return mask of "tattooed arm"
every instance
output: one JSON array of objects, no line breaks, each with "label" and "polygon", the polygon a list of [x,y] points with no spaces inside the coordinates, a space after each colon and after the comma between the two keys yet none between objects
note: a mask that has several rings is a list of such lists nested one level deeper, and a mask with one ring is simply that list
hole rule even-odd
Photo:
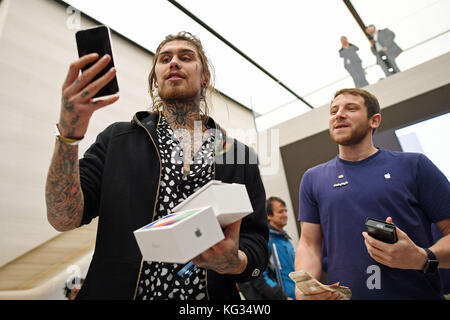
[{"label": "tattooed arm", "polygon": [[[106,67],[111,57],[107,55],[98,60],[91,68],[80,74],[81,68],[98,59],[98,54],[89,54],[72,63],[62,89],[62,98],[60,118],[58,125],[61,136],[69,138],[82,138],[86,133],[89,121],[94,111],[111,104],[118,100],[118,96],[111,96],[95,100],[92,97],[111,80],[115,77],[115,69],[112,69],[99,79],[90,83],[94,76]],[[66,144],[57,140],[55,146],[54,153],[47,176],[46,191],[47,218],[51,225],[58,231],[65,231],[73,229],[79,226],[82,220],[84,203],[80,182],[78,159],[78,147]]]},{"label": "tattooed arm", "polygon": [[46,190],[47,216],[49,222],[57,231],[67,231],[78,227],[81,223],[83,212],[84,203],[80,183],[78,161],[78,146],[71,146],[57,141],[55,147],[53,156],[47,177]]}]

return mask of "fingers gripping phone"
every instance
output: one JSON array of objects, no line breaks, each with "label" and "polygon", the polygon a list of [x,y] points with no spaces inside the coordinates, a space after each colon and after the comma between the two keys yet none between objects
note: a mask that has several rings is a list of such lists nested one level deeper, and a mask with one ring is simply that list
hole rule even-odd
[{"label": "fingers gripping phone", "polygon": [[368,234],[374,238],[381,241],[388,243],[394,243],[398,241],[395,225],[384,221],[371,218],[367,218],[365,223]]},{"label": "fingers gripping phone", "polygon": [[[110,32],[109,27],[102,25],[87,29],[76,32],[76,39],[79,57],[92,53],[98,53],[100,59],[106,54],[110,55],[111,59],[108,65],[91,80],[92,82],[104,75],[109,70],[114,66]],[[119,91],[117,77],[114,77],[111,81],[102,88],[93,98],[114,94]],[[93,65],[97,61],[95,61],[82,68],[82,72],[86,70]]]}]

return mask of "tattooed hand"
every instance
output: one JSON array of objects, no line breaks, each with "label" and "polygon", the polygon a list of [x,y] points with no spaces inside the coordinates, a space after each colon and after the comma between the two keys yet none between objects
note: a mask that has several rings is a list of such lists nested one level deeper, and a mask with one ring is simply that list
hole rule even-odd
[{"label": "tattooed hand", "polygon": [[239,240],[240,226],[242,220],[238,220],[238,221],[228,225],[224,231],[225,239],[215,245],[193,259],[194,264],[199,267],[211,269],[221,274],[241,274],[245,269],[247,265],[247,257],[243,251],[239,250]]},{"label": "tattooed hand", "polygon": [[[68,138],[80,138],[84,136],[88,126],[89,120],[95,110],[116,102],[119,96],[111,96],[95,100],[91,98],[116,75],[114,68],[93,83],[88,83],[109,63],[110,57],[106,56],[99,60],[91,67],[80,75],[80,70],[86,65],[98,59],[98,54],[88,54],[71,64],[67,77],[63,85],[62,100],[59,128],[61,135]],[[80,184],[78,160],[78,146],[67,145],[57,140],[55,144],[55,148],[47,176],[45,192],[46,194],[47,216],[49,222],[58,231],[72,230],[81,224],[83,214],[84,200]]]},{"label": "tattooed hand", "polygon": [[115,77],[116,73],[115,67],[98,79],[89,83],[97,74],[105,68],[111,59],[109,55],[105,55],[92,66],[81,74],[80,71],[83,67],[98,59],[98,53],[92,53],[84,56],[72,63],[62,88],[62,99],[59,126],[60,132],[62,136],[72,138],[80,138],[84,136],[87,130],[89,121],[94,111],[111,104],[118,100],[118,95],[111,96],[94,100],[92,97],[104,86]]}]

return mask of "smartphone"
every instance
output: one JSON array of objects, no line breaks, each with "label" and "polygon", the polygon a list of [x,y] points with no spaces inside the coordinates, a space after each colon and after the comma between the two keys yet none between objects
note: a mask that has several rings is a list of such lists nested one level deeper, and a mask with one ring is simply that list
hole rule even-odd
[{"label": "smartphone", "polygon": [[371,218],[367,218],[365,223],[368,234],[374,238],[381,241],[388,243],[394,243],[398,241],[395,225],[384,221]]},{"label": "smartphone", "polygon": [[[106,54],[110,55],[111,59],[108,65],[92,79],[92,82],[104,75],[107,72],[114,66],[110,31],[108,27],[104,25],[100,25],[92,28],[81,30],[76,32],[76,39],[79,57],[92,53],[99,53],[99,59]],[[94,97],[100,97],[117,93],[119,90],[117,79],[115,76],[111,81],[102,88]],[[99,60],[97,60],[83,67],[82,72],[89,68]]]}]

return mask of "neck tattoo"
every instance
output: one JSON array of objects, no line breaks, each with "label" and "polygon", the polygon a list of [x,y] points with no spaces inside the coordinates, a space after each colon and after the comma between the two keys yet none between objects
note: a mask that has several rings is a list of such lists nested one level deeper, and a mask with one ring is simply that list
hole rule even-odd
[{"label": "neck tattoo", "polygon": [[185,101],[173,100],[171,101],[165,101],[164,105],[163,114],[167,122],[173,131],[175,136],[180,143],[184,151],[183,168],[183,173],[187,176],[190,172],[190,165],[195,154],[201,147],[202,143],[203,131],[205,128],[201,121],[199,103],[192,101]]}]

